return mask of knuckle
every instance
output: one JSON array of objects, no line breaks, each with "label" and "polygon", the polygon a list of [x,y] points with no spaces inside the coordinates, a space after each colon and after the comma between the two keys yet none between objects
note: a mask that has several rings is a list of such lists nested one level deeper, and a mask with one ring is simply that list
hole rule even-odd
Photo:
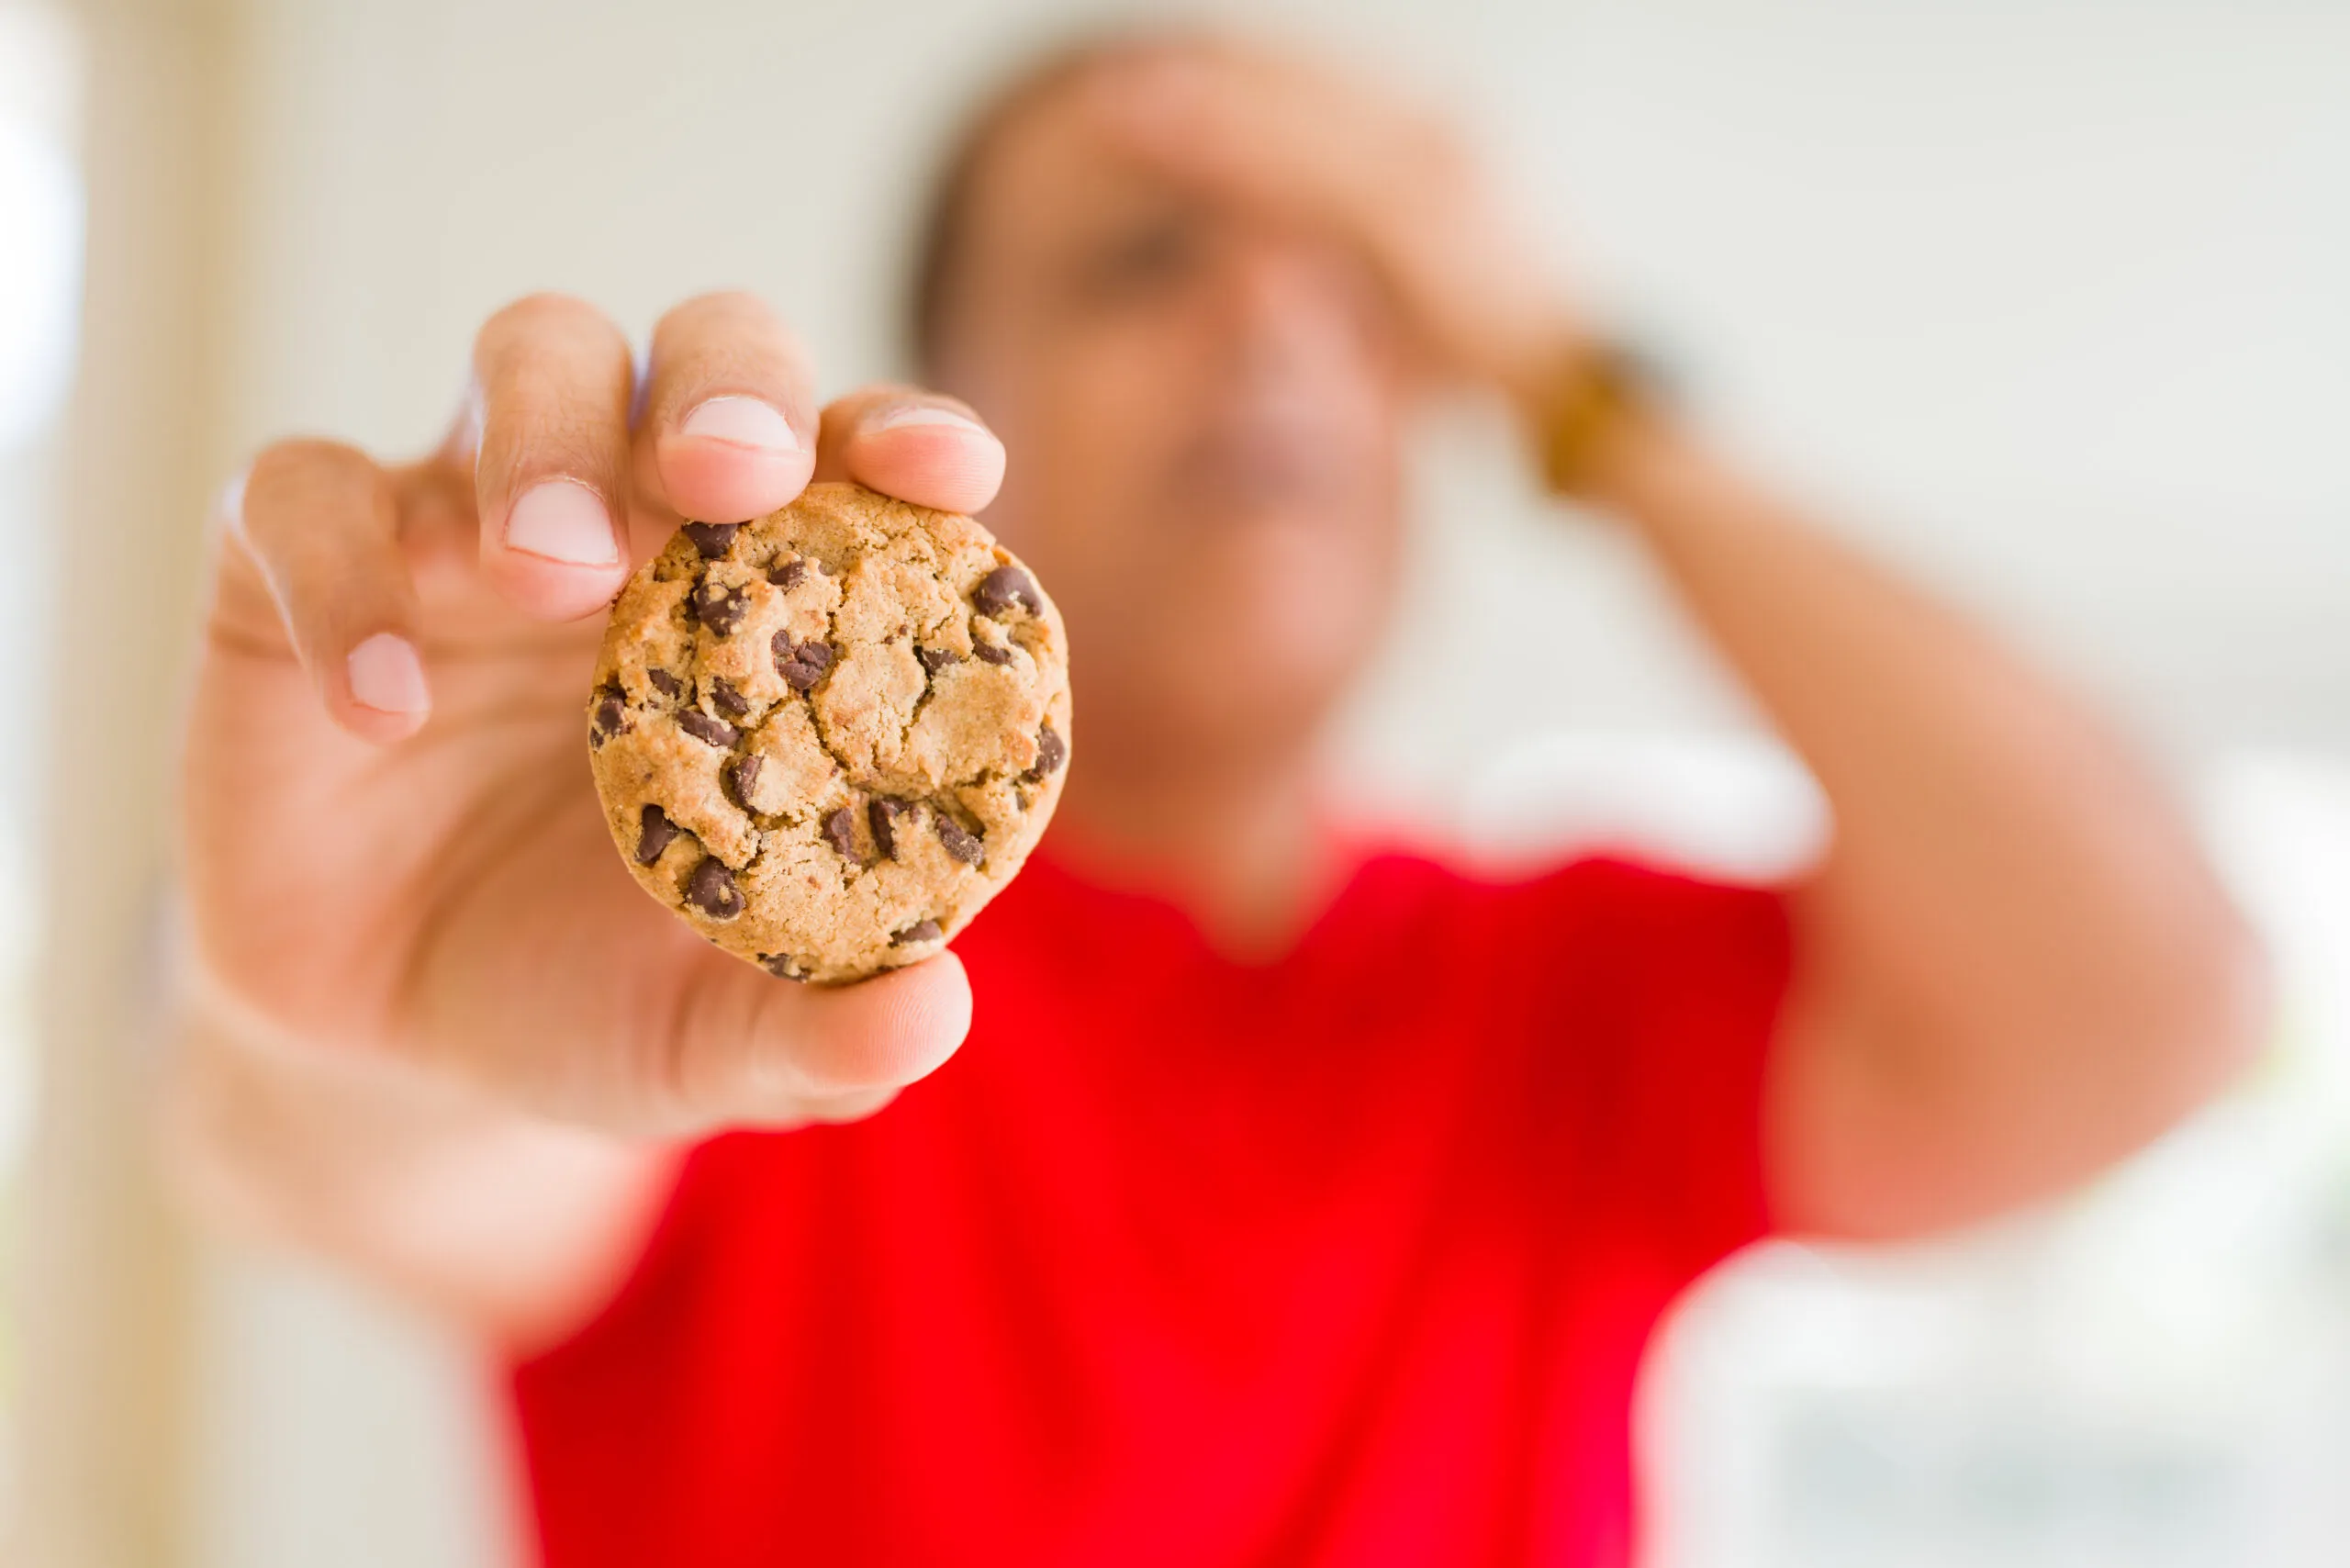
[{"label": "knuckle", "polygon": [[744,291],[701,295],[673,307],[655,327],[650,361],[655,405],[672,412],[713,384],[754,388],[789,407],[805,407],[812,401],[806,355],[787,324],[759,297]]},{"label": "knuckle", "polygon": [[625,497],[625,436],[617,427],[555,398],[523,399],[502,413],[493,413],[486,426],[485,450],[494,454],[495,462],[483,469],[484,482],[508,487],[517,494],[534,480],[557,476],[596,489],[610,506]]},{"label": "knuckle", "polygon": [[832,1074],[811,1070],[810,1053],[792,1045],[804,1022],[778,1013],[778,1006],[802,999],[796,992],[785,999],[767,994],[773,982],[754,980],[733,959],[711,956],[693,973],[650,1042],[644,1077],[651,1101],[689,1119],[749,1112],[771,1114],[869,1090],[874,1085],[858,1078],[837,1082]]},{"label": "knuckle", "polygon": [[727,1016],[726,994],[702,972],[695,974],[666,1012],[645,1018],[631,1036],[638,1042],[640,1061],[633,1080],[648,1108],[674,1119],[705,1114],[712,1105],[722,1103],[728,1085],[721,1081],[727,1055],[720,1049],[740,1020]]},{"label": "knuckle", "polygon": [[364,454],[347,444],[321,438],[297,437],[279,440],[263,448],[255,457],[249,471],[252,482],[352,466],[373,466]]},{"label": "knuckle", "polygon": [[512,367],[539,360],[554,350],[576,342],[592,342],[626,353],[626,338],[600,309],[577,297],[554,291],[526,295],[499,308],[487,319],[476,338],[476,361],[482,379],[495,386]]},{"label": "knuckle", "polygon": [[565,330],[600,323],[605,319],[596,307],[578,297],[554,291],[540,291],[519,297],[496,310],[485,324],[484,333],[498,336],[525,336],[536,331]]},{"label": "knuckle", "polygon": [[655,329],[656,339],[712,325],[738,327],[747,323],[766,327],[780,325],[774,313],[761,297],[748,290],[722,290],[697,295],[676,305],[664,314]]},{"label": "knuckle", "polygon": [[822,1101],[892,1090],[897,1086],[882,1064],[873,1060],[868,1053],[854,1050],[821,1049],[799,1052],[788,1064],[778,1064],[778,1077],[787,1078],[791,1087],[808,1100]]},{"label": "knuckle", "polygon": [[368,455],[347,444],[317,438],[297,438],[279,441],[263,449],[246,470],[231,523],[251,544],[265,553],[274,543],[311,525],[323,507],[341,502],[372,486],[377,469]]}]

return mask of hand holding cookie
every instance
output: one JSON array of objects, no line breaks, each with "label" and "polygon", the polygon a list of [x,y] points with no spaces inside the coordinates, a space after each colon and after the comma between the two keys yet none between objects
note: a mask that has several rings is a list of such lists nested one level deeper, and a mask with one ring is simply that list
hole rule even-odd
[{"label": "hand holding cookie", "polygon": [[[1002,479],[1002,447],[957,404],[906,387],[871,387],[817,410],[807,365],[787,330],[755,299],[713,295],[674,309],[654,333],[641,397],[626,340],[601,314],[575,299],[534,297],[498,313],[478,335],[468,409],[439,453],[397,465],[328,442],[288,442],[263,452],[229,503],[194,697],[183,780],[186,881],[200,982],[218,1003],[287,1047],[396,1057],[530,1112],[632,1131],[683,1135],[733,1123],[776,1125],[867,1113],[952,1053],[968,1023],[968,989],[951,954],[841,990],[786,984],[722,951],[643,895],[610,846],[582,740],[582,700],[596,684],[604,607],[688,519],[723,529],[789,505],[814,477],[853,481],[928,516],[979,510]],[[946,825],[983,837],[989,819],[943,774],[918,820],[952,857]],[[1030,771],[1043,756],[1042,711],[1000,760]],[[772,710],[813,653],[755,692]],[[752,787],[762,806],[791,776],[778,749],[775,778]]]}]

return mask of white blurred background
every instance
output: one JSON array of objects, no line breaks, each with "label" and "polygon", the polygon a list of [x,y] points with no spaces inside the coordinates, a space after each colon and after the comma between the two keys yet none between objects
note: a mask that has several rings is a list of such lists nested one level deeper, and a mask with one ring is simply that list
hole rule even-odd
[{"label": "white blurred background", "polygon": [[[2350,1543],[2350,5],[2317,0],[1297,0],[1231,12],[1385,67],[1451,106],[1520,185],[1584,297],[1664,347],[1715,428],[1897,557],[2123,709],[2192,791],[2234,885],[2277,946],[2284,1002],[2270,1059],[2230,1100],[2074,1201],[1993,1233],[1894,1254],[1765,1249],[1723,1271],[1672,1326],[1644,1395],[1658,1562],[1685,1568],[2336,1564]],[[12,693],[0,777],[0,1254],[14,1304],[0,1332],[0,1503],[27,1562],[256,1568],[505,1563],[518,1540],[502,1434],[464,1348],[306,1269],[190,1238],[157,1190],[142,1120],[167,902],[169,741],[208,493],[263,438],[298,429],[399,451],[432,440],[453,408],[473,326],[504,299],[543,287],[582,293],[641,332],[667,302],[713,285],[756,286],[792,317],[834,388],[892,371],[904,234],[936,139],[992,73],[1077,22],[1160,16],[1157,8],[976,0],[861,6],[714,0],[0,0],[0,655]],[[1541,507],[1499,431],[1465,409],[1432,420],[1421,476],[1419,594],[1395,650],[1350,717],[1344,749],[1360,807],[1494,857],[1624,838],[1737,870],[1788,865],[1818,829],[1815,806],[1615,539]]]}]

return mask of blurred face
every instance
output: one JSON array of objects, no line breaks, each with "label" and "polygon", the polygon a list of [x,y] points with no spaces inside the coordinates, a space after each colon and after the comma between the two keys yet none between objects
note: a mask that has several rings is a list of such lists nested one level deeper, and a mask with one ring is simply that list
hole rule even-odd
[{"label": "blurred face", "polygon": [[1040,572],[1069,622],[1084,744],[1095,766],[1242,765],[1309,735],[1371,650],[1393,590],[1399,543],[1399,431],[1406,395],[1395,333],[1372,277],[1349,252],[1264,215],[1212,207],[1123,161],[1091,128],[1082,82],[1024,109],[997,136],[972,188],[940,364],[946,385],[969,398],[1008,444],[1010,474],[989,521]]}]

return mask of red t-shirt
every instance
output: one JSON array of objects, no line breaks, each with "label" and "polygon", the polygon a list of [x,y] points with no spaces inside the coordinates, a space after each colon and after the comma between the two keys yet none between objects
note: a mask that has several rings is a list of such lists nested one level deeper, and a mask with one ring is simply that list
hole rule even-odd
[{"label": "red t-shirt", "polygon": [[592,1326],[511,1377],[543,1552],[553,1568],[871,1564],[1622,1564],[1630,1553],[1629,1399],[1641,1348],[1674,1293],[1765,1227],[1758,1152],[1760,1072],[1790,960],[1782,899],[1597,859],[1509,886],[1477,882],[1418,858],[1368,859],[1287,958],[1259,967],[1221,958],[1176,909],[1035,863],[957,943],[977,995],[972,1036],[950,1063],[863,1124],[717,1138],[695,1150],[635,1274]]}]

